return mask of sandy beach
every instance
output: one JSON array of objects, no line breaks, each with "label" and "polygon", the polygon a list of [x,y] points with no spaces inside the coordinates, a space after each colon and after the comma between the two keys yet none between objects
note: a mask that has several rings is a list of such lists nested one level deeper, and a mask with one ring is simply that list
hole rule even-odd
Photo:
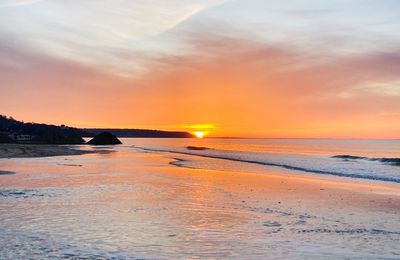
[{"label": "sandy beach", "polygon": [[[177,157],[162,153],[151,153],[119,147],[115,153],[101,154],[87,154],[76,156],[0,160],[0,171],[14,171],[16,174],[0,176],[1,213],[0,258],[22,258],[33,252],[45,258],[58,257],[81,257],[127,259],[189,259],[194,258],[235,259],[299,259],[319,258],[334,259],[394,259],[399,256],[400,222],[400,186],[396,184],[296,173],[278,168],[266,167],[263,174],[253,172],[194,169],[174,166]],[[196,159],[188,155],[181,155],[180,160]],[[13,249],[17,244],[18,250]]]},{"label": "sandy beach", "polygon": [[47,145],[25,144],[0,144],[0,158],[21,158],[42,157],[57,156],[78,155],[95,152],[97,151],[81,150],[78,148],[74,148],[73,146],[61,145]]}]

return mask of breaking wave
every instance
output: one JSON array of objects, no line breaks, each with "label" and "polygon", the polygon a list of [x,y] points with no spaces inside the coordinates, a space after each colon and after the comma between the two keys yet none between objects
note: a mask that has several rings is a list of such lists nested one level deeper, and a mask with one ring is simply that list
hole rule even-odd
[{"label": "breaking wave", "polygon": [[[276,167],[309,173],[335,175],[335,176],[365,179],[382,181],[400,183],[400,172],[398,167],[400,164],[400,158],[372,158],[348,155],[323,156],[319,155],[291,154],[286,154],[262,152],[235,151],[214,149],[203,147],[200,149],[193,149],[185,147],[180,148],[140,147],[135,146],[134,148],[154,152],[164,152],[225,160]],[[178,166],[184,166],[184,162],[180,162]]]},{"label": "breaking wave", "polygon": [[400,158],[372,158],[359,156],[347,155],[334,155],[336,156],[332,156],[332,158],[336,158],[346,160],[362,160],[377,161],[382,163],[391,165],[396,166],[400,166]]}]

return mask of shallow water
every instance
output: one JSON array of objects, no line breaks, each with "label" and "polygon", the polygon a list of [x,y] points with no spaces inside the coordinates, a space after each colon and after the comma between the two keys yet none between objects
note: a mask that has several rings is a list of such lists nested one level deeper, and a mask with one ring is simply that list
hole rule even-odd
[{"label": "shallow water", "polygon": [[[148,152],[131,146],[150,146],[159,140],[133,140],[124,140],[126,144],[114,148],[100,147],[118,151],[113,153],[61,157],[0,160],[0,170],[16,172],[13,174],[0,176],[0,259],[22,259],[71,258],[75,257],[95,259],[168,259],[206,258],[221,259],[233,258],[244,259],[308,259],[341,259],[345,258],[360,259],[398,259],[400,255],[400,215],[392,212],[366,212],[360,208],[344,208],[337,211],[311,204],[306,201],[289,200],[282,194],[282,203],[272,196],[268,196],[261,192],[251,193],[249,188],[240,188],[240,178],[245,178],[246,172],[273,173],[274,169],[261,165],[244,164],[240,162],[178,154]],[[218,166],[222,172],[184,168],[192,166],[209,169]],[[242,171],[243,175],[231,176],[227,170],[233,168]],[[181,142],[181,147],[187,144],[182,140],[163,140],[160,144]],[[198,145],[198,140],[190,140],[191,144]],[[189,164],[176,166],[177,162]],[[297,174],[288,170],[288,174]]]},{"label": "shallow water", "polygon": [[[168,139],[157,141],[153,139],[147,140],[142,139],[138,140],[129,139],[124,143],[149,151],[161,151],[171,153],[183,154],[234,161],[254,164],[246,168],[251,171],[255,164],[278,167],[302,172],[365,179],[400,183],[400,140],[344,140],[322,139],[209,139],[184,141],[177,139]],[[201,157],[191,162],[183,162],[182,166],[223,170],[220,162],[205,165],[201,163]],[[188,149],[189,144],[192,147],[201,147],[201,150]]]}]

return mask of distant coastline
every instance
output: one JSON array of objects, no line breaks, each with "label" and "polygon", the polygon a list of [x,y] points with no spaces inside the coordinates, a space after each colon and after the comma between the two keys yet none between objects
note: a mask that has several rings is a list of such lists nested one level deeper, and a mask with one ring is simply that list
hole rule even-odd
[{"label": "distant coastline", "polygon": [[195,138],[191,133],[180,131],[166,131],[158,130],[136,129],[126,129],[94,128],[86,128],[82,129],[82,132],[87,135],[81,137],[91,137],[102,132],[109,132],[118,137],[123,138]]},{"label": "distant coastline", "polygon": [[186,132],[139,129],[109,129],[91,128],[83,129],[61,125],[53,125],[19,121],[11,117],[0,115],[0,143],[36,144],[85,144],[83,137],[93,137],[103,132],[109,132],[118,137],[143,138],[192,138],[195,136],[190,133]]}]

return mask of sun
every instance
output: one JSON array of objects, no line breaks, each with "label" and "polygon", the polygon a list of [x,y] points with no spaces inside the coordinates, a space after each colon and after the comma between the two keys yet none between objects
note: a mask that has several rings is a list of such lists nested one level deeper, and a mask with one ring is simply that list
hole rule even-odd
[{"label": "sun", "polygon": [[182,126],[190,131],[187,131],[192,134],[195,137],[199,139],[205,138],[207,136],[216,128],[216,126],[212,124],[195,124],[191,125],[188,125]]},{"label": "sun", "polygon": [[205,132],[201,131],[197,131],[193,133],[196,137],[201,139],[202,137],[203,139],[206,134]]}]

